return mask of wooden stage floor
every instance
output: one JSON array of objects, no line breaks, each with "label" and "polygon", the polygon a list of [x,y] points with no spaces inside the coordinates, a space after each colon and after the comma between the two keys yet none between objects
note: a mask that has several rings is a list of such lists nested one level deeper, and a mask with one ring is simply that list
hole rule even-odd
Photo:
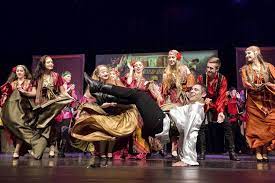
[{"label": "wooden stage floor", "polygon": [[275,156],[271,157],[270,163],[256,163],[253,156],[240,156],[242,161],[238,162],[230,161],[226,155],[208,155],[206,160],[200,162],[200,166],[184,167],[171,167],[173,160],[169,159],[164,159],[134,160],[123,160],[103,161],[81,154],[67,154],[67,158],[56,158],[50,159],[45,155],[42,160],[34,160],[28,156],[22,157],[18,160],[11,160],[11,154],[0,154],[0,183],[8,183],[13,182],[22,183],[29,182],[34,183],[39,182],[43,183],[58,182],[72,182],[76,183],[81,182],[88,182],[107,183],[105,182],[120,183],[126,182],[135,183],[150,183],[171,182],[175,183],[180,182],[195,183],[199,182],[220,183],[248,183],[261,182],[265,183],[270,182],[275,183]]}]

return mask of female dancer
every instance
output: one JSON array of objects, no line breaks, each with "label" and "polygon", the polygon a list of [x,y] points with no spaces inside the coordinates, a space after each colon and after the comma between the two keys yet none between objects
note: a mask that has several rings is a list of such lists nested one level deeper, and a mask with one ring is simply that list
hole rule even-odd
[{"label": "female dancer", "polygon": [[244,86],[247,90],[247,99],[246,104],[247,118],[248,116],[246,131],[246,136],[248,143],[251,148],[256,149],[256,157],[257,161],[262,161],[266,162],[269,161],[268,156],[268,150],[271,150],[275,148],[275,82],[275,70],[273,65],[264,61],[259,47],[255,46],[250,46],[245,50],[247,64],[241,68],[241,72],[242,80]]},{"label": "female dancer", "polygon": [[[65,154],[64,154],[68,139],[68,132],[69,126],[73,118],[74,108],[76,106],[76,102],[72,102],[63,109],[59,115],[55,117],[55,122],[54,126],[56,134],[55,135],[57,144],[58,152],[58,156],[61,157],[65,157]],[[75,89],[75,85],[71,83],[72,74],[68,71],[64,71],[62,74],[62,78],[64,82],[63,86],[67,93],[75,99],[73,100],[77,100],[76,90]]]},{"label": "female dancer", "polygon": [[[129,73],[127,73],[124,79],[125,81],[126,79],[125,85],[130,88],[136,88],[144,91],[148,89],[146,84],[148,83],[144,77],[143,75],[144,67],[143,63],[140,61],[135,61],[131,63],[128,63]],[[139,117],[139,122],[136,130],[135,131],[133,138],[133,151],[138,154],[135,157],[129,156],[129,158],[144,159],[146,159],[146,155],[150,152],[148,143],[142,137],[142,132],[141,134],[143,123],[142,119],[143,118]]]},{"label": "female dancer", "polygon": [[[26,66],[22,65],[17,65],[17,66],[13,68],[11,73],[6,83],[1,87],[2,93],[1,101],[4,112],[9,106],[9,102],[11,102],[16,99],[21,98],[21,94],[24,98],[34,97],[36,93],[36,89],[32,84],[32,80],[31,82],[32,77],[29,71]],[[24,128],[28,128],[29,127],[25,125],[25,121],[24,118],[18,118],[14,116],[21,114],[16,110],[21,107],[24,108],[24,104],[25,100],[22,100],[22,101],[15,110],[14,108],[14,112],[15,113],[11,113],[7,114],[13,116],[7,116],[8,118],[4,120],[5,125],[15,138],[15,149],[13,155],[14,160],[15,159],[19,159],[20,149],[23,143],[23,139],[19,132],[24,132]],[[16,121],[9,121],[15,117]],[[7,103],[6,105],[4,104]]]},{"label": "female dancer", "polygon": [[[12,133],[17,136],[17,138],[21,139],[28,144],[27,149],[32,149],[28,152],[36,159],[41,159],[44,151],[48,143],[50,135],[52,120],[66,105],[73,101],[73,98],[69,96],[66,92],[63,87],[63,82],[61,78],[57,73],[53,72],[53,60],[48,56],[46,55],[41,57],[36,69],[35,76],[34,86],[36,86],[35,103],[28,98],[24,97],[25,95],[29,96],[33,96],[34,92],[30,93],[24,91],[26,90],[19,89],[14,91],[2,109],[2,119]],[[61,93],[61,95],[57,94]]]},{"label": "female dancer", "polygon": [[[95,95],[96,99],[96,103],[86,103],[79,107],[79,117],[76,122],[71,132],[71,136],[82,141],[82,144],[78,141],[74,146],[82,150],[91,142],[100,141],[100,154],[102,158],[105,158],[106,156],[105,152],[107,151],[107,157],[111,158],[114,144],[114,139],[117,137],[122,137],[130,135],[136,129],[138,113],[135,107],[131,106],[126,106],[116,105],[116,103],[108,103],[102,102],[105,96],[98,93]],[[112,79],[110,79],[109,70],[108,66],[102,65],[98,65],[93,73],[92,79],[106,83],[113,83]],[[85,96],[89,97],[89,90],[85,91]]]},{"label": "female dancer", "polygon": [[[163,75],[162,88],[162,92],[165,102],[163,103],[168,104],[184,105],[188,103],[188,99],[186,93],[186,92],[190,90],[191,88],[195,83],[195,78],[187,66],[182,64],[181,61],[181,53],[176,50],[170,50],[168,54],[168,64],[164,71]],[[172,147],[172,156],[175,157],[177,156],[177,139],[178,133],[173,131],[172,131],[171,135]]]}]

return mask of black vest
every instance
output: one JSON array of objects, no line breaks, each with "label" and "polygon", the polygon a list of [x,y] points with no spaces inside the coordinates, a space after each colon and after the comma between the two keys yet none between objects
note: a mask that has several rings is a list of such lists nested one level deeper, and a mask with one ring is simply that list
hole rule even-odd
[{"label": "black vest", "polygon": [[[219,73],[218,74],[218,81],[215,92],[213,97],[211,97],[212,101],[215,102],[218,97],[219,93],[219,90],[220,88],[223,75]],[[206,79],[207,75],[205,74],[202,75],[203,79],[203,84],[207,87]],[[211,98],[209,96],[208,88],[206,88],[207,90],[207,97]]]}]

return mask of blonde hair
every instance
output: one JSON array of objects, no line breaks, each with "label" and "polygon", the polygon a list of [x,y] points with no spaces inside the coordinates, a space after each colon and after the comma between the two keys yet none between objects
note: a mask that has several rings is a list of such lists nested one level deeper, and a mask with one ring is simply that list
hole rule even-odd
[{"label": "blonde hair", "polygon": [[99,81],[100,80],[99,75],[99,73],[100,69],[104,67],[108,69],[106,70],[109,70],[107,65],[98,65],[95,69],[92,74],[92,79],[94,80],[98,80]]},{"label": "blonde hair", "polygon": [[[268,67],[266,65],[262,55],[261,52],[260,48],[257,46],[250,46],[244,51],[251,51],[255,53],[256,57],[260,63],[263,69],[260,70],[261,73],[260,73],[264,78],[265,81],[268,81],[269,75],[267,71]],[[255,80],[254,79],[253,75],[251,74],[248,75],[248,76],[251,81]],[[251,64],[247,62],[246,64],[249,65]],[[250,69],[251,71],[251,68]]]},{"label": "blonde hair", "polygon": [[264,70],[266,70],[266,68],[264,62],[265,62],[261,53],[261,51],[259,47],[257,46],[248,46],[250,47],[246,48],[246,51],[250,51],[254,52],[256,56],[259,61],[263,66]]},{"label": "blonde hair", "polygon": [[[174,66],[170,66],[172,65],[168,64],[164,71],[163,78],[162,87],[162,91],[164,95],[166,95],[168,94],[168,90],[174,85],[176,85],[177,91],[177,93],[180,93],[182,90],[182,83],[186,82],[187,80],[187,73],[182,73],[181,70],[182,65],[178,60]],[[170,50],[168,54],[175,54],[175,55],[179,53],[177,50]],[[183,74],[185,75],[182,75]]]},{"label": "blonde hair", "polygon": [[213,56],[209,58],[208,59],[207,63],[213,63],[219,65],[215,68],[218,69],[219,69],[221,65],[221,62],[219,58],[214,56]]},{"label": "blonde hair", "polygon": [[[99,73],[100,69],[104,67],[107,68],[109,74],[111,69],[111,68],[106,65],[98,65],[95,69],[92,74],[92,79],[95,80],[99,81],[100,80],[99,75]],[[104,82],[106,84],[110,84],[118,86],[124,86],[122,82],[119,80],[113,81],[110,77],[106,80],[101,82]]]},{"label": "blonde hair", "polygon": [[167,55],[172,54],[176,55],[180,52],[174,49],[172,50],[171,50],[167,53],[169,54]]}]

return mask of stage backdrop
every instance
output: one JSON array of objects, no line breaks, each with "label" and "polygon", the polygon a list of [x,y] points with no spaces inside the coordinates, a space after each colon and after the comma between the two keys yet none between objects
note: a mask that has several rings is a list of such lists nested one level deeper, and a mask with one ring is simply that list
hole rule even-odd
[{"label": "stage backdrop", "polygon": [[[72,79],[71,83],[75,84],[76,86],[77,94],[83,95],[83,75],[85,63],[85,55],[83,54],[75,54],[73,55],[48,55],[53,58],[54,64],[54,71],[60,74],[61,75],[63,71],[68,71],[72,73]],[[35,68],[41,56],[33,56],[32,70],[34,71]]]},{"label": "stage backdrop", "polygon": [[[239,90],[243,89],[241,78],[240,72],[239,72],[241,67],[246,64],[245,55],[245,49],[247,48],[239,47],[237,48],[236,49],[236,61],[237,79],[237,86]],[[261,51],[262,54],[265,61],[273,64],[274,66],[275,64],[275,47],[260,47]]]},{"label": "stage backdrop", "polygon": [[[121,74],[123,77],[128,71],[127,63],[134,60],[143,62],[145,67],[144,72],[144,76],[149,80],[154,80],[161,83],[164,68],[167,66],[168,52],[163,52],[161,53],[144,53],[122,54],[112,54],[100,55],[96,55],[96,65],[104,64],[113,67],[117,67]],[[207,59],[211,56],[217,56],[218,53],[217,50],[208,50],[206,51],[186,51],[182,52],[182,58],[181,62],[188,66],[194,73],[200,74],[205,72],[206,64]]]}]

